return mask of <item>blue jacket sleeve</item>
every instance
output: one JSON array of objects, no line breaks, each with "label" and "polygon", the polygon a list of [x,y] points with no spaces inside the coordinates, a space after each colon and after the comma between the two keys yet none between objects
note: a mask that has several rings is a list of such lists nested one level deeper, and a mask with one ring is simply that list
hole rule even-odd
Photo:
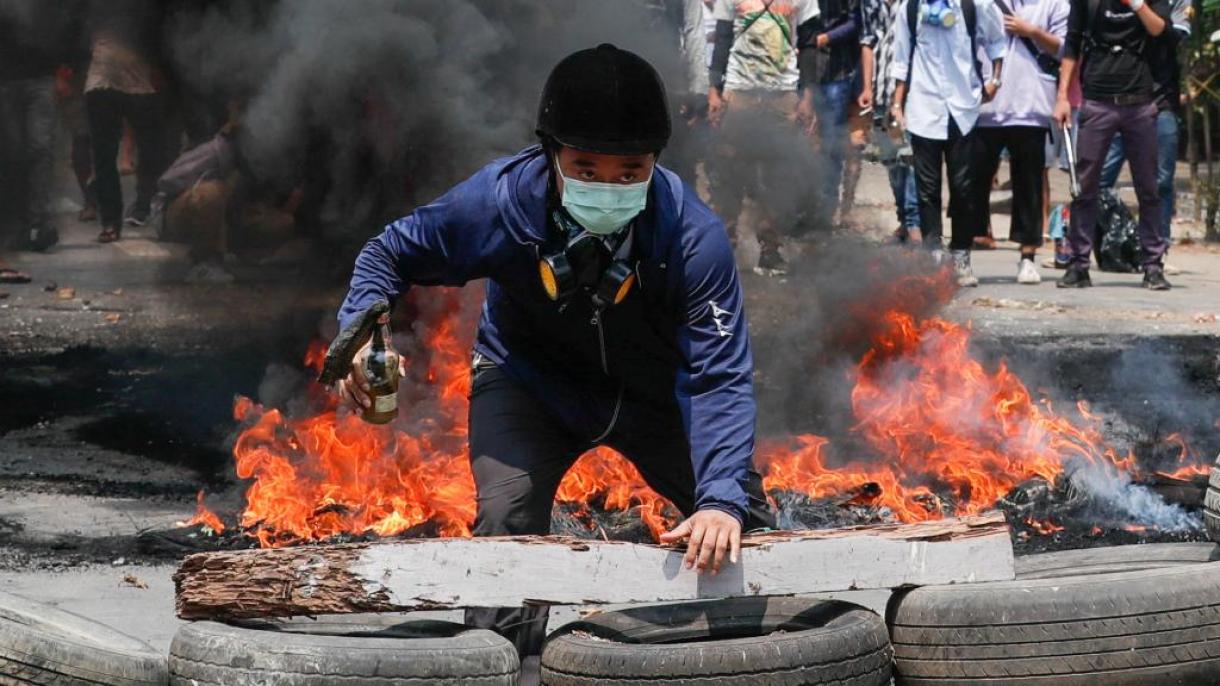
[{"label": "blue jacket sleeve", "polygon": [[338,313],[340,327],[344,328],[377,299],[384,299],[393,304],[411,285],[441,285],[458,286],[489,275],[498,248],[504,242],[494,198],[494,176],[485,170],[450,190],[439,199],[388,225],[382,233],[369,241],[357,257],[348,293]]},{"label": "blue jacket sleeve", "polygon": [[719,509],[732,514],[744,523],[748,507],[746,484],[754,449],[756,412],[753,384],[753,364],[742,292],[730,244],[719,220],[703,204],[693,201],[687,204],[681,257],[684,304],[677,339],[685,363],[678,370],[676,394],[691,447],[691,456],[696,484],[696,509]]}]

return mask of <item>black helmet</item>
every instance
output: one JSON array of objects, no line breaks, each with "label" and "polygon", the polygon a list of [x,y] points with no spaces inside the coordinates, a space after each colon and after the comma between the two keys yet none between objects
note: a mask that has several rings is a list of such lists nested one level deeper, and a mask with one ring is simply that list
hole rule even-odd
[{"label": "black helmet", "polygon": [[595,48],[576,52],[561,61],[552,71],[543,90],[537,120],[538,136],[577,149],[607,154],[626,155],[656,153],[666,146],[671,132],[670,116],[663,82],[654,68],[640,56],[609,44],[602,44]]}]

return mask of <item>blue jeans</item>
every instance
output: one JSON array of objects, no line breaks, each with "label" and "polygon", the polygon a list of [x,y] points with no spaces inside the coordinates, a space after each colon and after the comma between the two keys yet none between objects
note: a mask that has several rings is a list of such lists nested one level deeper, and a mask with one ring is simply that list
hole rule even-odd
[{"label": "blue jeans", "polygon": [[825,202],[826,217],[833,217],[840,200],[840,190],[846,150],[846,126],[849,116],[849,109],[854,91],[852,77],[820,84],[814,101],[818,120],[817,124],[823,152],[828,163],[820,175],[821,179],[820,190]]},{"label": "blue jeans", "polygon": [[918,229],[920,225],[917,188],[914,171],[910,165],[896,161],[887,165],[887,169],[890,183],[897,209],[897,217],[901,227]]},{"label": "blue jeans", "polygon": [[[1179,127],[1176,113],[1171,110],[1160,110],[1156,116],[1157,158],[1157,191],[1161,201],[1162,222],[1159,228],[1160,235],[1167,239],[1170,237],[1171,220],[1174,214],[1175,191],[1174,184],[1178,146]],[[1101,187],[1107,189],[1114,188],[1126,154],[1121,134],[1115,136],[1108,151],[1101,173]]]}]

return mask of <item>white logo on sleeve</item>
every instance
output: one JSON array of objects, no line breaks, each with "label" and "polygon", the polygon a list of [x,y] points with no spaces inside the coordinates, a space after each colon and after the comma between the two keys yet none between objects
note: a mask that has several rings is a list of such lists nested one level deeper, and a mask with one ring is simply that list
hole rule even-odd
[{"label": "white logo on sleeve", "polygon": [[725,319],[733,314],[722,308],[714,301],[709,301],[709,305],[711,310],[713,320],[716,326],[719,337],[728,337],[732,336],[732,332],[727,325]]}]

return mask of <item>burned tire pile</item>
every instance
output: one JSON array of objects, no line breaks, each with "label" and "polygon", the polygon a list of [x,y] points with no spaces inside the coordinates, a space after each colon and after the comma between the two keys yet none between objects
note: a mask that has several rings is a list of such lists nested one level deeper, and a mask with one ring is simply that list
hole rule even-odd
[{"label": "burned tire pile", "polygon": [[1072,686],[1077,685],[1220,684],[1220,563],[1220,553],[1213,544],[1152,544],[1069,551],[1018,558],[1017,581],[916,588],[891,603],[890,627],[899,684],[949,686],[996,684]]},{"label": "burned tire pile", "polygon": [[647,683],[695,686],[834,684],[845,686],[889,685],[891,677],[891,652],[883,620],[873,613],[848,603],[779,597],[759,597],[641,607],[604,613],[564,626],[550,637],[542,656],[542,681],[549,686],[636,686]]}]

